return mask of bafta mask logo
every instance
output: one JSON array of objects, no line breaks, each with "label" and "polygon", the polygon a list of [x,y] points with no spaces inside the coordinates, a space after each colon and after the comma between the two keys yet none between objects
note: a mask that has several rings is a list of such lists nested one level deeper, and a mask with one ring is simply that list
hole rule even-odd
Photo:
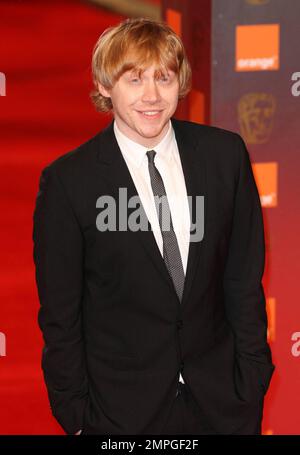
[{"label": "bafta mask logo", "polygon": [[276,102],[275,98],[272,94],[262,93],[247,93],[238,101],[238,119],[242,136],[248,144],[261,144],[268,141],[272,132],[273,126],[273,122],[276,106]]},{"label": "bafta mask logo", "polygon": [[263,5],[267,3],[269,3],[270,0],[246,0],[246,2],[252,5]]}]

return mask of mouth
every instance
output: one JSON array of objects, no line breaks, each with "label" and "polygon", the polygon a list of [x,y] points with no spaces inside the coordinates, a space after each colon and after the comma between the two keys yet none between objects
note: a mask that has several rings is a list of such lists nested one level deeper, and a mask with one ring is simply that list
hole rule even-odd
[{"label": "mouth", "polygon": [[162,110],[149,110],[145,111],[137,111],[143,118],[152,119],[156,119],[160,117],[162,113]]}]

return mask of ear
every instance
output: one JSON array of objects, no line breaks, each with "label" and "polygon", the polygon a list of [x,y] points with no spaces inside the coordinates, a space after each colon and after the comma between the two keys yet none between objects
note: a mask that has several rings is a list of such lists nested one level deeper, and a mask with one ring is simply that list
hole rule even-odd
[{"label": "ear", "polygon": [[100,92],[102,96],[106,97],[110,97],[111,96],[109,91],[100,83],[98,82],[97,84],[99,92]]}]

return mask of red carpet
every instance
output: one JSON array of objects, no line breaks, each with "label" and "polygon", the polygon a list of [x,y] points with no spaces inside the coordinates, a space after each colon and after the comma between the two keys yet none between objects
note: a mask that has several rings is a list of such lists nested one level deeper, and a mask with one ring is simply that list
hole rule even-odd
[{"label": "red carpet", "polygon": [[96,113],[89,99],[89,93],[92,87],[90,71],[90,63],[93,46],[104,29],[119,22],[122,18],[79,1],[20,1],[2,0],[0,7],[0,71],[6,74],[6,97],[0,97],[0,200],[1,220],[0,247],[1,251],[0,292],[0,331],[6,335],[6,357],[0,357],[0,434],[65,434],[52,415],[40,366],[43,341],[37,322],[39,304],[35,281],[32,252],[32,217],[41,169],[48,163],[86,140],[107,124],[110,118]]}]

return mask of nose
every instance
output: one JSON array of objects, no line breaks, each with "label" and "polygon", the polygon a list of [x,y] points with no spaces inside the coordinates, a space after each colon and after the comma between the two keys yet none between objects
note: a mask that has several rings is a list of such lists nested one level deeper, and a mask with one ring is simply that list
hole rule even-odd
[{"label": "nose", "polygon": [[145,84],[142,99],[142,101],[152,103],[154,103],[160,100],[160,95],[159,90],[155,81],[150,81]]}]

